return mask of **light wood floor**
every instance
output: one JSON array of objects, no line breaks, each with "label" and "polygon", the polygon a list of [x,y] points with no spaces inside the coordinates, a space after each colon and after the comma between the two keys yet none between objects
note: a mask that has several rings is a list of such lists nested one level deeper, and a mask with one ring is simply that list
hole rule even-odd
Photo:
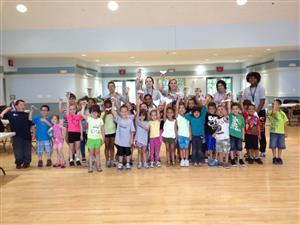
[{"label": "light wood floor", "polygon": [[0,153],[1,165],[6,168],[8,176],[15,176],[12,180],[1,186],[1,208],[0,225],[15,224],[25,225],[30,224],[42,225],[47,224],[79,224],[83,225],[96,224],[205,224],[213,225],[222,224],[236,225],[241,224],[299,224],[299,137],[300,127],[289,127],[288,148],[283,154],[284,166],[275,166],[271,164],[271,153],[268,149],[265,166],[250,165],[245,168],[235,168],[229,169],[204,167],[200,168],[182,168],[178,166],[174,168],[163,167],[159,169],[139,170],[135,169],[119,172],[115,169],[106,169],[101,173],[88,174],[86,168],[62,169],[48,168],[36,169],[36,156],[30,170],[16,170],[14,167],[12,154]]}]

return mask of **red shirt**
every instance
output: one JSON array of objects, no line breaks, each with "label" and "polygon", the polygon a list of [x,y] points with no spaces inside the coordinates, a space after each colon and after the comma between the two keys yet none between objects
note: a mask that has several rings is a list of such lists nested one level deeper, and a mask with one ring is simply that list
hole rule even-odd
[{"label": "red shirt", "polygon": [[260,120],[258,116],[254,115],[249,115],[248,113],[244,112],[243,114],[245,121],[245,133],[247,134],[259,136],[260,134]]}]

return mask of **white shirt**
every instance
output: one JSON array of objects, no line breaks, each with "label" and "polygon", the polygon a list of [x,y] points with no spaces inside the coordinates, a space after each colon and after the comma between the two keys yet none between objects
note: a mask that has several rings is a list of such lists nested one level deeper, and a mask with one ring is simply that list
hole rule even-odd
[{"label": "white shirt", "polygon": [[216,133],[216,140],[219,141],[217,140],[222,140],[229,139],[229,120],[224,117],[220,117],[222,118],[218,118],[217,121],[218,127]]},{"label": "white shirt", "polygon": [[164,124],[163,129],[162,137],[163,136],[165,138],[176,138],[175,127],[176,120],[171,121],[167,119]]}]

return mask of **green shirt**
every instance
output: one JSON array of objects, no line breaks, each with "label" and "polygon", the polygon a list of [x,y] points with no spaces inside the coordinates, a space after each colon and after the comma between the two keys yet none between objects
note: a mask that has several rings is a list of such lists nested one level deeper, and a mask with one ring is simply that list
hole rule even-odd
[{"label": "green shirt", "polygon": [[285,125],[288,121],[288,119],[286,115],[283,111],[279,110],[281,111],[275,112],[277,113],[272,114],[272,112],[269,113],[269,117],[271,124],[270,132],[272,133],[283,134],[285,133]]},{"label": "green shirt", "polygon": [[89,116],[87,120],[88,128],[87,133],[88,139],[102,139],[101,130],[101,129],[103,125],[103,120],[100,118],[98,118],[94,119],[93,117]]},{"label": "green shirt", "polygon": [[230,113],[229,116],[229,134],[234,137],[236,137],[242,139],[243,137],[243,131],[245,124],[245,122],[243,116],[239,114],[235,115],[232,113]]},{"label": "green shirt", "polygon": [[113,115],[110,113],[111,114],[106,114],[104,119],[104,123],[105,133],[106,135],[111,134],[115,134],[116,132],[116,124],[115,124]]}]

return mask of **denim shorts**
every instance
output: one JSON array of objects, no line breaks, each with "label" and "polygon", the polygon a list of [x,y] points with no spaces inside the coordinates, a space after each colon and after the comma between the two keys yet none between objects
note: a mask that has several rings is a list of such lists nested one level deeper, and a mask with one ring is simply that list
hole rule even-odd
[{"label": "denim shorts", "polygon": [[206,134],[206,138],[207,150],[214,151],[216,150],[216,140],[212,135],[208,134],[207,136]]},{"label": "denim shorts", "polygon": [[189,147],[189,145],[190,141],[188,137],[180,136],[178,136],[178,144],[180,149],[188,149]]},{"label": "denim shorts", "polygon": [[230,141],[231,151],[242,151],[243,148],[242,143],[242,139],[232,136],[230,136]]},{"label": "denim shorts", "polygon": [[37,146],[36,151],[38,156],[39,155],[40,156],[44,154],[42,153],[46,152],[47,155],[50,156],[51,156],[52,150],[52,148],[50,140],[45,140],[47,141],[38,141],[36,142]]},{"label": "denim shorts", "polygon": [[285,143],[285,134],[270,133],[270,139],[269,148],[272,149],[276,149],[276,148],[280,149],[284,149],[286,148]]}]

